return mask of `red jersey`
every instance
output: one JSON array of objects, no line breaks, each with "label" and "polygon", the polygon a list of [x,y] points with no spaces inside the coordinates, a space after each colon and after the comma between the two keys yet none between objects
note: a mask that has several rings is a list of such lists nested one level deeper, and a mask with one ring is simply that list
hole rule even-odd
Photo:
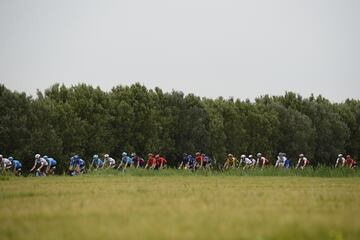
[{"label": "red jersey", "polygon": [[147,164],[147,165],[151,166],[157,162],[155,158],[154,157],[150,157],[149,159],[148,157]]},{"label": "red jersey", "polygon": [[196,156],[195,160],[199,163],[201,163],[203,161],[203,157],[201,155],[197,155],[199,156]]},{"label": "red jersey", "polygon": [[163,165],[163,166],[167,164],[167,160],[163,157],[160,157],[156,159],[156,164],[159,166]]},{"label": "red jersey", "polygon": [[347,158],[345,162],[345,164],[352,168],[353,167],[356,165],[356,161],[355,160],[351,158]]}]

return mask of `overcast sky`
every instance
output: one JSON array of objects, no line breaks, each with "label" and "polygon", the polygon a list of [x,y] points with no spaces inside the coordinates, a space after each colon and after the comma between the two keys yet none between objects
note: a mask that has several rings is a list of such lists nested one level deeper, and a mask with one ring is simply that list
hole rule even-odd
[{"label": "overcast sky", "polygon": [[96,1],[82,0],[55,1],[51,0],[0,0],[0,83],[11,89],[34,94],[37,88],[43,90],[57,82],[64,83],[68,86],[82,82],[108,90],[119,84],[126,85],[139,82],[150,88],[157,86],[167,91],[176,90],[208,97],[233,97],[243,99],[256,97],[265,94],[278,95],[290,90],[307,97],[310,93],[321,94],[330,100],[340,102],[347,98],[360,98],[360,0],[176,0],[100,0]]}]

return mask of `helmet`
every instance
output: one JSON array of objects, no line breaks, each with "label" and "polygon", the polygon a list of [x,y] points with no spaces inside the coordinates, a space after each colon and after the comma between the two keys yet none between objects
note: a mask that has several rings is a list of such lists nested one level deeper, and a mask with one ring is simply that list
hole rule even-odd
[{"label": "helmet", "polygon": [[304,154],[300,154],[299,157],[302,158],[304,157]]},{"label": "helmet", "polygon": [[108,158],[109,156],[109,154],[104,154],[104,158]]},{"label": "helmet", "polygon": [[200,155],[200,152],[196,152],[196,155]]},{"label": "helmet", "polygon": [[257,153],[257,157],[261,157],[263,155],[261,153]]},{"label": "helmet", "polygon": [[[346,158],[351,158],[351,155],[347,155]],[[9,157],[9,159],[10,159],[10,158]]]},{"label": "helmet", "polygon": [[40,154],[36,154],[35,157],[37,159],[41,157]]},{"label": "helmet", "polygon": [[205,156],[205,153],[202,153],[201,156]]},{"label": "helmet", "polygon": [[79,155],[76,155],[72,157],[75,159],[79,159],[80,158]]},{"label": "helmet", "polygon": [[247,156],[243,154],[242,156],[241,154],[241,158],[245,158]]},{"label": "helmet", "polygon": [[341,154],[339,154],[338,157],[343,157],[343,155]]},{"label": "helmet", "polygon": [[123,151],[122,156],[127,156],[127,154],[128,153],[124,152]]},{"label": "helmet", "polygon": [[227,156],[230,157],[234,156],[233,155],[229,153]]},{"label": "helmet", "polygon": [[132,157],[136,156],[136,153],[132,153],[131,155]]},{"label": "helmet", "polygon": [[8,160],[13,161],[13,157],[11,155],[9,158],[8,156]]},{"label": "helmet", "polygon": [[45,159],[47,159],[49,157],[46,155],[42,157]]},{"label": "helmet", "polygon": [[155,158],[159,158],[160,156],[158,153],[155,157]]},{"label": "helmet", "polygon": [[98,158],[98,155],[94,154],[96,155],[93,155],[93,158]]},{"label": "helmet", "polygon": [[151,153],[148,154],[149,158],[150,157],[154,155]]},{"label": "helmet", "polygon": [[0,154],[0,158],[3,158],[3,155]]}]

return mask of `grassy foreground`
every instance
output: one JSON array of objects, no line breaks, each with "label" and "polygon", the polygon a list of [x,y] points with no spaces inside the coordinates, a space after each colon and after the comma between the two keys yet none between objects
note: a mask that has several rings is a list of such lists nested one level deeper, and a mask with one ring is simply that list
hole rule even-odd
[{"label": "grassy foreground", "polygon": [[87,239],[214,239],[356,239],[360,239],[360,178],[319,178],[313,177],[217,176],[134,176],[125,175],[109,176],[96,175],[73,177],[56,176],[45,178],[4,178],[0,183],[0,239]]}]

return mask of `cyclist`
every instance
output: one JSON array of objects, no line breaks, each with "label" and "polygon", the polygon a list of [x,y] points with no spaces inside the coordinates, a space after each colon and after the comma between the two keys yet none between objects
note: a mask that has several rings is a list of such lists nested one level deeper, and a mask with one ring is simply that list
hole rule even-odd
[{"label": "cyclist", "polygon": [[264,157],[263,157],[261,153],[257,153],[256,166],[258,166],[262,168],[263,168],[267,165],[269,164],[269,160]]},{"label": "cyclist", "polygon": [[203,166],[203,161],[204,161],[202,153],[201,155],[200,152],[198,152],[195,154],[196,166],[194,167],[201,169]]},{"label": "cyclist", "polygon": [[178,168],[179,169],[185,168],[186,169],[188,165],[188,155],[185,153],[183,153],[182,161],[181,162]]},{"label": "cyclist", "polygon": [[128,167],[132,167],[133,165],[133,163],[132,158],[129,157],[126,152],[123,152],[122,155],[122,159],[120,165],[119,164],[118,169],[122,168],[124,170]]},{"label": "cyclist", "polygon": [[143,167],[145,163],[144,159],[139,156],[135,153],[132,153],[131,155],[133,163],[135,167],[136,168]]},{"label": "cyclist", "polygon": [[249,155],[249,159],[248,157],[245,156],[247,155],[242,154],[244,155],[241,155],[239,166],[240,169],[241,166],[243,162],[244,164],[243,170],[247,169],[245,168],[249,168],[253,167],[256,162],[255,163],[252,155]]},{"label": "cyclist", "polygon": [[346,166],[351,167],[349,168],[354,169],[356,167],[357,163],[354,159],[351,158],[351,155],[347,155],[346,158]]},{"label": "cyclist", "polygon": [[148,157],[147,164],[145,165],[145,169],[149,168],[150,169],[155,169],[156,165],[156,159],[151,152],[150,154],[149,152]]},{"label": "cyclist", "polygon": [[224,165],[224,169],[235,168],[237,163],[237,161],[236,157],[234,157],[230,152],[227,156],[227,160],[226,158]]},{"label": "cyclist", "polygon": [[8,159],[3,157],[3,155],[0,155],[0,159],[3,170],[3,172],[10,170],[12,167],[12,162]]},{"label": "cyclist", "polygon": [[45,155],[43,158],[48,162],[48,166],[46,172],[48,174],[54,174],[55,172],[55,170],[57,165],[57,161],[53,158],[49,157]]},{"label": "cyclist", "polygon": [[211,168],[211,158],[207,156],[207,155],[203,153],[202,156],[203,160],[203,164],[204,168],[209,169],[207,168]]},{"label": "cyclist", "polygon": [[33,166],[30,171],[31,173],[39,164],[39,167],[37,169],[36,176],[46,176],[46,172],[48,164],[48,162],[43,158],[42,158],[40,154],[36,154],[35,157],[35,161]]},{"label": "cyclist", "polygon": [[161,169],[166,168],[167,164],[167,160],[163,157],[158,154],[155,156],[156,160],[156,169]]},{"label": "cyclist", "polygon": [[105,168],[103,167],[107,166],[107,168],[115,168],[116,162],[114,159],[109,156],[109,154],[104,154],[104,163],[102,167]]},{"label": "cyclist", "polygon": [[275,164],[275,168],[280,167],[284,167],[285,165],[285,163],[286,157],[284,153],[280,152],[277,157],[276,163]]},{"label": "cyclist", "polygon": [[345,159],[342,154],[338,154],[338,157],[336,161],[335,167],[336,169],[339,165],[340,163],[342,168],[343,166],[344,168],[346,160]]},{"label": "cyclist", "polygon": [[99,157],[96,153],[95,155],[93,155],[91,166],[91,168],[95,168],[95,170],[96,170],[103,167],[104,163]]},{"label": "cyclist", "polygon": [[22,163],[18,160],[13,159],[13,157],[11,156],[8,158],[11,162],[13,167],[13,171],[16,176],[20,176],[22,173]]},{"label": "cyclist", "polygon": [[309,166],[309,160],[303,155],[305,154],[300,154],[299,157],[298,162],[296,166],[296,169],[300,167],[302,169],[304,169],[308,164]]}]

